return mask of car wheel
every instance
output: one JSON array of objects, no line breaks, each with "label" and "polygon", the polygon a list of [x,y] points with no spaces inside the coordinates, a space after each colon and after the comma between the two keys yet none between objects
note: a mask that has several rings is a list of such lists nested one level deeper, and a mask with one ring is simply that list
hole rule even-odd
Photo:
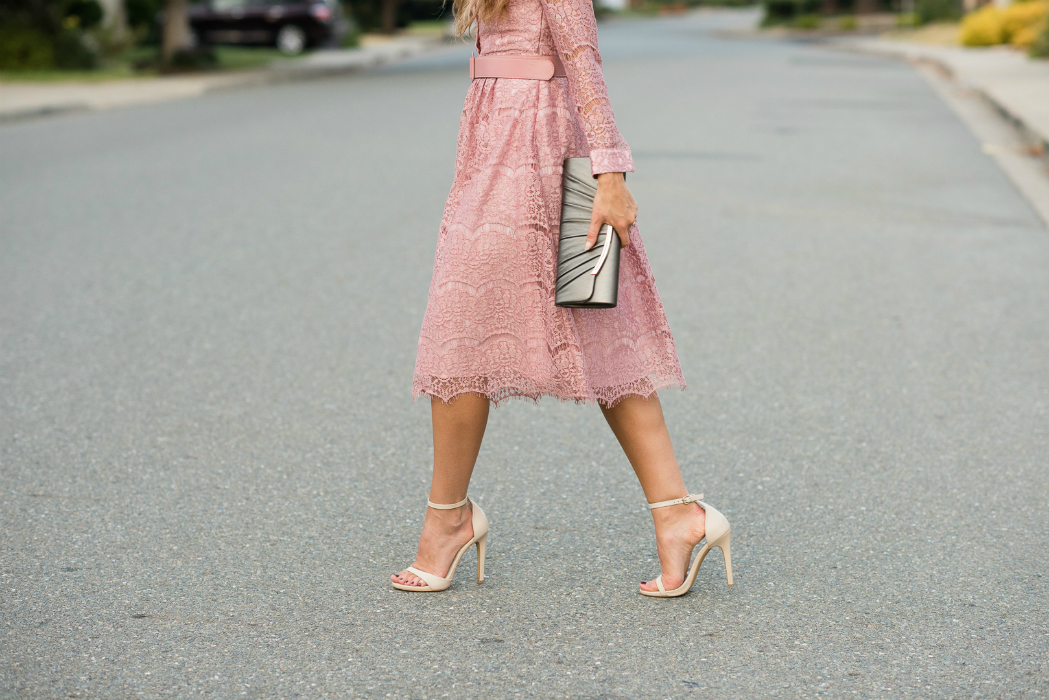
[{"label": "car wheel", "polygon": [[289,24],[280,28],[276,37],[276,45],[279,51],[286,55],[298,55],[305,49],[307,41],[306,32],[300,27],[293,24]]}]

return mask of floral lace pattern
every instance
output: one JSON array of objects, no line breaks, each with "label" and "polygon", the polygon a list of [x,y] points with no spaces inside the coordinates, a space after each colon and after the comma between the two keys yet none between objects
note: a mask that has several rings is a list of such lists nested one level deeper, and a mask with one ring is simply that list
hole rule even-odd
[{"label": "floral lace pattern", "polygon": [[602,75],[595,20],[590,0],[510,0],[507,13],[495,25],[480,24],[478,42],[482,54],[560,54],[568,77],[550,80],[486,79],[471,82],[461,120],[454,182],[442,217],[428,302],[418,347],[413,393],[447,401],[462,393],[481,393],[497,403],[509,397],[537,398],[549,394],[567,401],[613,405],[626,395],[648,395],[665,385],[685,386],[673,341],[637,226],[631,227],[631,245],[621,253],[618,307],[611,309],[563,309],[553,306],[562,166],[566,157],[590,155],[595,173],[633,171],[630,149],[616,128]]}]

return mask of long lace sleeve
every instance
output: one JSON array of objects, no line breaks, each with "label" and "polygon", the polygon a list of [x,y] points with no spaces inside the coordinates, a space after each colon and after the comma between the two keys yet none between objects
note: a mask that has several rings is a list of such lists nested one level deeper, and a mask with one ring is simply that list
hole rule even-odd
[{"label": "long lace sleeve", "polygon": [[569,85],[569,90],[589,145],[593,174],[634,171],[630,148],[617,129],[603,76],[597,38],[597,26],[591,0],[542,0],[556,49],[565,67]]}]

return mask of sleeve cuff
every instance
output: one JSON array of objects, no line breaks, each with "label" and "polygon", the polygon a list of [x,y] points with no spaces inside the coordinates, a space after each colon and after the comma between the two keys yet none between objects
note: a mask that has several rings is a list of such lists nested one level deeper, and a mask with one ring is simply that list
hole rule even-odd
[{"label": "sleeve cuff", "polygon": [[593,176],[611,172],[634,172],[634,167],[631,153],[628,147],[623,149],[591,149],[590,156]]}]

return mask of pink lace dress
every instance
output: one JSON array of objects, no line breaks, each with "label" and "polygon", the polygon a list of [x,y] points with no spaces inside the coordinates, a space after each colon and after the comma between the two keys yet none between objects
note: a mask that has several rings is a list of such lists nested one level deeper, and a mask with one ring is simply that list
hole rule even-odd
[{"label": "pink lace dress", "polygon": [[507,13],[496,24],[478,26],[478,45],[482,55],[559,54],[568,76],[547,81],[503,78],[474,80],[469,88],[461,120],[454,181],[441,222],[429,298],[418,347],[412,393],[447,401],[467,391],[484,395],[496,403],[510,397],[555,396],[562,400],[613,405],[625,395],[648,395],[665,385],[685,386],[673,339],[636,224],[630,230],[631,245],[622,251],[617,308],[609,309],[559,309],[554,303],[562,162],[567,157],[590,155],[594,173],[633,171],[631,152],[616,127],[602,75],[595,20],[590,0],[510,0]]}]

